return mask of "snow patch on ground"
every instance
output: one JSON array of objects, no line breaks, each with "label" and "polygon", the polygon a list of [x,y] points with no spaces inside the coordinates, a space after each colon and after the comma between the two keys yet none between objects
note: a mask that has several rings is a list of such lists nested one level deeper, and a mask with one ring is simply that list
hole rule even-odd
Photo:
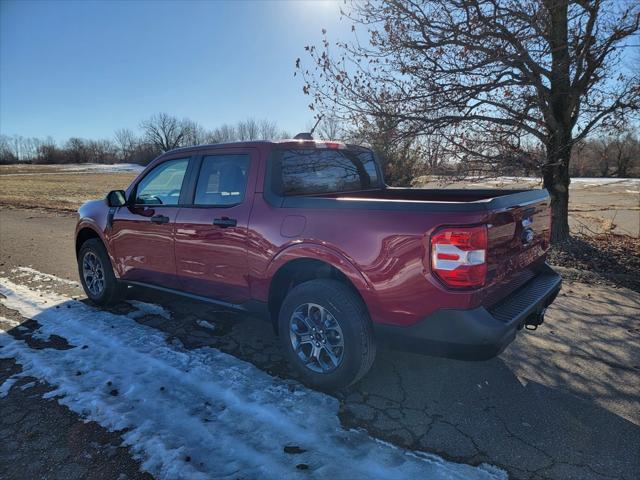
[{"label": "snow patch on ground", "polygon": [[6,397],[8,395],[9,391],[19,378],[20,377],[14,376],[12,376],[8,378],[0,385],[0,398]]},{"label": "snow patch on ground", "polygon": [[26,329],[26,327],[21,327],[19,322],[15,320],[7,318],[3,316],[0,316],[0,323],[2,323],[6,324],[11,328],[16,328],[20,330]]},{"label": "snow patch on ground", "polygon": [[196,320],[196,323],[200,326],[204,328],[212,330],[216,330],[216,328],[215,324],[205,320]]},{"label": "snow patch on ground", "polygon": [[142,317],[148,315],[158,315],[162,317],[167,319],[171,319],[171,315],[169,311],[159,305],[149,303],[136,300],[128,300],[129,304],[136,308],[136,310],[128,314],[129,317],[133,319]]},{"label": "snow patch on ground", "polygon": [[45,273],[39,271],[29,267],[20,266],[12,269],[11,272],[16,273],[16,277],[21,278],[29,277],[27,278],[32,281],[47,282],[55,282],[69,285],[79,287],[80,285],[77,281],[73,281]]},{"label": "snow patch on ground", "polygon": [[[212,348],[186,350],[177,342],[168,343],[164,332],[136,323],[129,316],[113,314],[50,292],[39,292],[0,278],[0,293],[5,296],[1,303],[40,323],[38,334],[45,336],[57,335],[66,339],[73,348],[62,350],[51,348],[33,349],[5,332],[0,332],[0,358],[14,358],[23,367],[19,377],[30,376],[46,381],[54,388],[44,397],[53,398],[88,420],[94,420],[110,430],[127,430],[121,435],[147,471],[162,479],[262,478],[267,479],[325,478],[340,479],[455,479],[464,480],[505,479],[507,474],[492,466],[475,467],[451,463],[433,455],[405,451],[371,438],[363,431],[343,430],[337,417],[338,403],[334,398],[305,388],[294,382],[274,378],[250,364]],[[299,454],[284,453],[283,448],[292,444],[306,451]],[[150,307],[140,301],[135,308],[148,312]],[[308,470],[300,470],[297,465],[308,465]]]},{"label": "snow patch on ground", "polygon": [[104,171],[113,173],[118,172],[133,172],[138,173],[143,171],[145,167],[141,165],[135,164],[122,163],[120,164],[76,164],[62,165],[61,170],[69,172],[97,172]]},{"label": "snow patch on ground", "polygon": [[625,186],[636,186],[640,185],[640,179],[636,178],[597,178],[579,177],[571,178],[571,183],[582,183],[594,185],[611,185],[613,184]]},{"label": "snow patch on ground", "polygon": [[[460,180],[460,182],[453,181],[453,183],[463,183],[472,186],[481,186],[502,187],[510,185],[525,184],[530,184],[532,189],[536,185],[541,188],[542,183],[542,179],[538,177],[501,176],[496,178],[476,177],[471,176]],[[636,187],[640,186],[640,179],[636,178],[601,178],[575,177],[571,179],[571,186],[579,188],[602,186]],[[448,184],[452,183],[452,179],[448,177],[432,176],[419,176],[414,180],[414,184],[418,186],[431,182],[440,182],[444,184]]]},{"label": "snow patch on ground", "polygon": [[51,170],[46,172],[32,172],[10,173],[3,174],[0,176],[31,176],[52,175],[69,174],[98,173],[102,172],[109,173],[139,173],[143,171],[145,167],[137,164],[67,164],[65,165],[44,165],[39,167]]},{"label": "snow patch on ground", "polygon": [[[575,177],[570,179],[572,185],[581,187],[604,186],[616,185],[617,186],[632,187],[640,185],[640,179],[626,178],[597,178]],[[532,177],[521,177],[503,176],[492,179],[480,179],[477,184],[500,185],[514,183],[529,183],[542,184],[542,180],[540,178]]]}]

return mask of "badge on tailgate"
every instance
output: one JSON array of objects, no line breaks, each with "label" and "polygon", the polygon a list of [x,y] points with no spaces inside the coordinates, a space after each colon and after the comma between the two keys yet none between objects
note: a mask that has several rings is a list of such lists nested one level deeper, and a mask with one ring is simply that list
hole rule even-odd
[{"label": "badge on tailgate", "polygon": [[533,241],[535,235],[533,229],[530,227],[533,223],[532,217],[527,217],[522,219],[522,225],[523,229],[522,231],[521,240],[522,244],[526,246]]}]

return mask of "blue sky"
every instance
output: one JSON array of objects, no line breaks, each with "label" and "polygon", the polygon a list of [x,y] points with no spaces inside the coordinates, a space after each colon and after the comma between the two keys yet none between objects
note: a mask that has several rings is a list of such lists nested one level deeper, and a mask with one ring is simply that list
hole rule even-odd
[{"label": "blue sky", "polygon": [[118,127],[136,128],[141,120],[159,111],[190,118],[209,128],[251,117],[272,119],[292,134],[302,130],[313,120],[307,106],[311,99],[302,94],[302,80],[293,77],[295,59],[305,56],[304,45],[320,42],[322,28],[327,28],[333,38],[347,35],[348,25],[339,18],[339,1],[212,1],[182,2],[158,1],[120,2],[64,1],[36,2],[2,0],[0,6],[0,133],[43,137],[49,135],[60,142],[71,136],[108,139]]}]

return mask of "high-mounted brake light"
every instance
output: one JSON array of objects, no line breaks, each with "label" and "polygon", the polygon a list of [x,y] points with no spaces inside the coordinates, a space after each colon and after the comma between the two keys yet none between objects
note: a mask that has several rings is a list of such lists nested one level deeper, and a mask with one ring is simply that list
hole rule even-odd
[{"label": "high-mounted brake light", "polygon": [[341,149],[345,149],[347,145],[337,142],[323,142],[321,143],[319,142],[316,144],[317,148],[325,148],[334,150]]},{"label": "high-mounted brake light", "polygon": [[484,286],[486,280],[487,268],[486,258],[487,250],[487,226],[477,226],[475,227],[447,227],[437,230],[431,237],[431,270],[445,285],[455,288],[468,288]]}]

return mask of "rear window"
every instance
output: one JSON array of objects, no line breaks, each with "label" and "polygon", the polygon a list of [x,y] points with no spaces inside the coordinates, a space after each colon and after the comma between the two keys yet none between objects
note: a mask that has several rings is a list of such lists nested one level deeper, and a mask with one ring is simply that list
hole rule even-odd
[{"label": "rear window", "polygon": [[272,187],[275,193],[286,196],[344,192],[370,189],[379,187],[378,173],[372,152],[367,150],[336,150],[314,149],[288,149],[276,151],[272,174]]}]

